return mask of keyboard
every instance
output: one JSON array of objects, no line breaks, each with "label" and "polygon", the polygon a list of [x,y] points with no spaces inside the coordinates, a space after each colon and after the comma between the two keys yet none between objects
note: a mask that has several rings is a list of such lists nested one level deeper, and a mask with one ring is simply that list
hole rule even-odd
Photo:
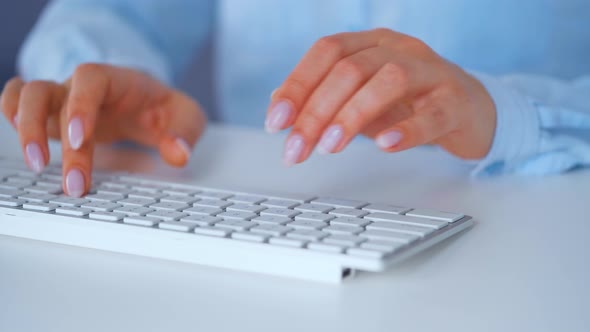
[{"label": "keyboard", "polygon": [[332,283],[336,283],[353,276],[360,271],[379,272],[473,225],[473,218],[462,214],[378,203],[311,195],[275,195],[237,192],[162,181],[145,176],[123,173],[94,173],[91,192],[83,198],[74,198],[63,195],[61,169],[59,165],[49,165],[42,173],[37,174],[25,168],[22,162],[0,158],[0,234],[68,245],[215,267]]}]

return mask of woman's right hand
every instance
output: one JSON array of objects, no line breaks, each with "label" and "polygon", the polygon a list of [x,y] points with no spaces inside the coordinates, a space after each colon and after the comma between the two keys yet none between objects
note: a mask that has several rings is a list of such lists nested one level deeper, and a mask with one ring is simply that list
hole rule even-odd
[{"label": "woman's right hand", "polygon": [[37,81],[25,82],[16,76],[5,85],[0,100],[2,112],[18,131],[22,149],[29,168],[37,172],[43,171],[49,160],[48,138],[61,139],[62,144],[63,186],[65,194],[76,197],[86,194],[91,186],[91,175],[94,143],[108,143],[123,140],[128,140],[158,149],[162,158],[171,165],[179,167],[185,165],[189,158],[193,146],[204,129],[206,119],[198,103],[179,91],[170,88],[146,74],[135,70],[100,64],[82,64],[66,82]]}]

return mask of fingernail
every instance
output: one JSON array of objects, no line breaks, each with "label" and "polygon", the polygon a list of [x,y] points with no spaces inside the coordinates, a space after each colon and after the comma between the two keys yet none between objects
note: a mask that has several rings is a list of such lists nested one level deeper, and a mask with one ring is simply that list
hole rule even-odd
[{"label": "fingernail", "polygon": [[327,154],[333,152],[335,148],[339,145],[343,137],[343,128],[339,125],[333,125],[326,129],[326,130],[322,136],[318,145],[317,149],[318,153],[323,154]]},{"label": "fingernail", "polygon": [[34,172],[40,173],[44,169],[45,165],[43,153],[39,145],[35,143],[30,143],[26,145],[25,150],[29,166]]},{"label": "fingernail", "polygon": [[284,165],[288,167],[293,165],[297,163],[303,151],[305,144],[303,137],[299,134],[295,134],[290,137],[287,141],[285,146],[285,150],[283,158]]},{"label": "fingernail", "polygon": [[79,117],[74,117],[70,122],[68,126],[68,137],[71,148],[77,151],[82,145],[84,137],[84,131],[82,122]]},{"label": "fingernail", "polygon": [[384,149],[388,149],[395,146],[396,145],[400,142],[402,138],[402,134],[399,132],[394,130],[383,134],[377,137],[376,142],[376,143],[380,148]]},{"label": "fingernail", "polygon": [[291,105],[285,101],[281,101],[274,105],[267,117],[265,124],[265,128],[268,133],[275,133],[281,130],[283,126],[285,126],[292,112]]},{"label": "fingernail", "polygon": [[184,152],[187,159],[189,159],[191,154],[192,149],[191,148],[189,144],[183,139],[181,138],[177,138],[175,141],[178,147]]},{"label": "fingernail", "polygon": [[83,196],[85,183],[83,173],[78,169],[74,168],[70,169],[66,176],[66,189],[69,196],[75,197],[79,197]]}]

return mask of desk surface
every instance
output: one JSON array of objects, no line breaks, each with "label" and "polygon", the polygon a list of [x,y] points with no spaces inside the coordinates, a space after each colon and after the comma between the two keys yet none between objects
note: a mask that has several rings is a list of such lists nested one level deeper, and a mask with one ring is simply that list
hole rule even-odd
[{"label": "desk surface", "polygon": [[[483,180],[469,180],[467,169],[434,149],[422,148],[395,155],[380,153],[370,142],[358,141],[340,155],[314,156],[310,162],[287,170],[280,165],[280,156],[283,140],[255,130],[220,127],[211,127],[199,145],[189,167],[180,171],[167,168],[152,153],[106,148],[96,152],[99,167],[140,170],[171,179],[186,180],[215,187],[309,193],[457,211],[476,217],[477,225],[469,231],[442,243],[383,274],[363,274],[340,286],[327,285],[149,259],[0,236],[0,331],[304,331],[324,329],[330,331],[587,331],[590,326],[590,221],[589,217],[590,171],[545,178],[503,178]],[[20,157],[16,136],[3,120],[0,129],[0,155]],[[53,156],[59,156],[59,150],[53,145]]]}]

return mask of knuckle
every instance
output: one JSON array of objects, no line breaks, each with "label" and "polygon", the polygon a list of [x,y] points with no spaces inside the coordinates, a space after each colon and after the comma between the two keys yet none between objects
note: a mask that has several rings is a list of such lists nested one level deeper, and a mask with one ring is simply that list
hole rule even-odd
[{"label": "knuckle", "polygon": [[47,91],[50,85],[50,83],[46,81],[36,80],[37,81],[32,81],[27,83],[22,89],[22,94],[25,95],[39,94]]},{"label": "knuckle", "polygon": [[104,68],[104,65],[99,64],[95,63],[86,63],[79,65],[75,70],[73,76],[75,78],[79,78],[90,77],[98,75],[101,75]]},{"label": "knuckle", "polygon": [[353,59],[349,57],[341,60],[335,65],[334,71],[339,75],[358,81],[362,80],[366,75],[366,71],[362,62]]},{"label": "knuckle", "polygon": [[428,49],[429,47],[421,39],[411,36],[407,35],[403,35],[405,36],[401,39],[400,44],[403,48],[413,50],[419,50]]},{"label": "knuckle", "polygon": [[392,62],[388,62],[383,66],[382,71],[383,75],[382,76],[383,82],[386,86],[390,86],[395,87],[404,91],[408,90],[409,84],[409,74],[407,69],[403,66],[397,63]]},{"label": "knuckle", "polygon": [[383,27],[380,27],[376,28],[372,31],[382,38],[387,38],[392,36],[396,34],[394,31],[388,28]]},{"label": "knuckle", "polygon": [[431,109],[428,114],[428,117],[427,130],[439,132],[448,128],[451,120],[449,115],[443,107],[437,106]]},{"label": "knuckle", "polygon": [[[295,77],[290,77],[284,82],[282,86],[282,90],[286,92],[290,96],[305,96],[307,92],[309,84],[303,80],[299,78],[294,76]],[[294,98],[298,100],[300,98]],[[295,102],[297,100],[292,100]]]},{"label": "knuckle", "polygon": [[339,37],[335,35],[327,36],[321,38],[317,41],[313,47],[317,50],[319,54],[326,54],[335,57],[339,57],[343,55],[345,51],[345,47],[343,41]]},{"label": "knuckle", "polygon": [[295,130],[302,132],[305,136],[310,137],[314,137],[319,136],[319,132],[324,123],[327,121],[322,115],[315,112],[305,112],[307,113],[302,113],[297,122],[295,126]]}]

